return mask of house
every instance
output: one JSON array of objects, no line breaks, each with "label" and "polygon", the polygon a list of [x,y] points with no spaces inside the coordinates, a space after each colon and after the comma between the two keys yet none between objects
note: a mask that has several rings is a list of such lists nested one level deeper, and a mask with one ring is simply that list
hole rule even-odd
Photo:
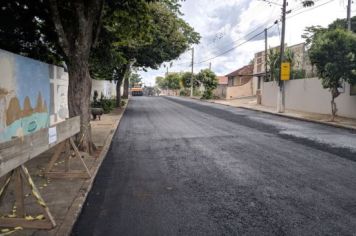
[{"label": "house", "polygon": [[217,97],[221,98],[226,99],[226,90],[228,83],[228,78],[225,76],[217,76],[218,82],[217,88],[212,92],[214,92],[214,96]]},{"label": "house", "polygon": [[226,75],[228,79],[228,83],[226,89],[226,94],[225,99],[232,99],[242,97],[252,96],[254,95],[253,90],[253,71],[254,65],[246,65]]},{"label": "house", "polygon": [[[292,69],[299,72],[299,73],[303,74],[303,77],[313,77],[314,75],[313,68],[310,62],[306,48],[305,43],[300,43],[295,45],[289,46],[285,45],[285,48],[291,51],[294,56]],[[254,59],[254,67],[253,72],[254,76],[253,81],[253,94],[256,94],[260,87],[262,80],[269,81],[269,77],[265,78],[266,76],[266,68],[269,72],[269,66],[266,67],[266,59],[265,52],[266,51],[262,51],[255,54]],[[267,56],[267,61],[271,50],[279,54],[280,47],[279,46],[268,49]]]}]

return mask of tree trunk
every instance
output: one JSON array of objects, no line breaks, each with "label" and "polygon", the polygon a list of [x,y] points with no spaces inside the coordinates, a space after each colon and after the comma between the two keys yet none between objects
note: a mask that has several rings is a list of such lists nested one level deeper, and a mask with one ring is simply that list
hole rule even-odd
[{"label": "tree trunk", "polygon": [[332,98],[331,103],[332,116],[331,121],[334,122],[335,120],[335,118],[337,114],[337,106],[335,102],[335,98],[339,96],[340,94],[337,87],[335,87],[331,89]]},{"label": "tree trunk", "polygon": [[126,76],[126,78],[124,78],[124,85],[123,98],[128,99],[129,89],[129,76]]},{"label": "tree trunk", "polygon": [[69,77],[68,96],[69,117],[81,116],[81,126],[80,133],[76,137],[76,142],[81,150],[84,150],[92,154],[96,148],[92,141],[91,132],[90,122],[91,118],[90,111],[90,98],[92,83],[91,78],[89,73],[89,69],[87,60],[83,60],[79,57],[69,60],[70,62],[68,66]]},{"label": "tree trunk", "polygon": [[116,86],[116,107],[120,108],[121,106],[121,88],[122,80],[118,80]]},{"label": "tree trunk", "polygon": [[[80,149],[92,154],[95,149],[95,146],[92,141],[90,122],[90,106],[91,80],[89,72],[89,57],[92,46],[97,40],[100,30],[103,16],[104,0],[68,1],[49,0],[49,5],[54,26],[56,32],[58,37],[58,42],[65,55],[66,62],[68,66],[69,79],[68,96],[68,105],[70,117],[81,116],[81,123],[80,132],[76,137],[76,141]],[[72,7],[68,8],[68,3],[72,3]],[[66,14],[62,15],[64,9]]]}]

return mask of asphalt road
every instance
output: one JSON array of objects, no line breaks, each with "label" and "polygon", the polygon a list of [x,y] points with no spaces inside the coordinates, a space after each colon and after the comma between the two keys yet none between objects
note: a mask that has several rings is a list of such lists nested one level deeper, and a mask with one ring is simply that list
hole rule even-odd
[{"label": "asphalt road", "polygon": [[356,235],[356,133],[342,129],[280,117],[252,111],[180,98],[146,97],[133,97],[130,102],[113,141],[109,152],[101,167],[83,210],[73,230],[72,235],[250,235]]}]

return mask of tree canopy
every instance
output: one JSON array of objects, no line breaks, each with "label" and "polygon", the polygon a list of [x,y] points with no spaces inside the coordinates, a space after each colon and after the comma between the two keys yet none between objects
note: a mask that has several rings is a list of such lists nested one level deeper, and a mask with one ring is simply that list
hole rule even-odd
[{"label": "tree canopy", "polygon": [[202,69],[196,76],[196,80],[200,82],[199,83],[203,84],[204,88],[204,93],[203,91],[202,99],[209,99],[213,98],[213,90],[217,88],[218,82],[217,78],[214,72],[209,69]]},{"label": "tree canopy", "polygon": [[70,117],[81,115],[81,133],[76,137],[82,149],[92,151],[91,146],[90,115],[89,111],[90,101],[91,76],[96,78],[121,80],[128,74],[131,66],[157,68],[162,62],[171,60],[176,58],[193,44],[198,42],[200,37],[186,22],[179,17],[179,0],[122,0],[118,1],[108,0],[80,0],[76,1],[66,0],[19,0],[15,1],[5,0],[0,2],[0,48],[50,63],[59,64],[64,61],[68,68],[69,77],[68,104]]},{"label": "tree canopy", "polygon": [[156,83],[159,88],[164,89],[177,90],[181,88],[181,80],[180,73],[169,73],[164,77],[156,77]]},{"label": "tree canopy", "polygon": [[342,81],[346,81],[350,83],[356,82],[356,35],[343,29],[336,28],[334,29],[330,29],[320,32],[313,36],[312,43],[309,52],[311,62],[316,66],[318,75],[321,78],[323,87],[329,89],[332,95],[332,112],[333,120],[337,112],[336,104],[334,101],[340,94],[338,90],[341,87]]},{"label": "tree canopy", "polygon": [[309,55],[311,63],[317,68],[317,73],[322,82],[323,87],[330,90],[332,97],[331,102],[332,120],[334,120],[337,113],[337,109],[335,100],[339,95],[339,89],[341,86],[343,81],[349,82],[351,84],[356,83],[356,34],[355,36],[356,28],[356,17],[354,16],[351,20],[351,32],[346,31],[346,19],[338,19],[333,22],[326,28],[319,26],[312,26],[306,28],[302,38],[304,38],[309,49]]}]

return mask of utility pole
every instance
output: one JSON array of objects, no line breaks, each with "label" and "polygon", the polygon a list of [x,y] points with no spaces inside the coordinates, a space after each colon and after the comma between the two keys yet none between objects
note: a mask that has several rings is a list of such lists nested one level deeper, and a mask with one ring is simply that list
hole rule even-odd
[{"label": "utility pole", "polygon": [[347,30],[350,31],[351,31],[351,6],[352,0],[348,0],[347,11]]},{"label": "utility pole", "polygon": [[280,55],[280,67],[279,85],[277,107],[277,112],[279,113],[283,113],[285,110],[285,82],[281,80],[282,74],[282,63],[284,59],[284,55],[285,37],[286,15],[286,12],[287,0],[283,0],[282,13],[282,31],[281,36]]},{"label": "utility pole", "polygon": [[267,64],[268,56],[268,47],[267,49],[268,45],[268,36],[267,29],[266,27],[264,31],[265,35],[265,80],[267,80],[268,73],[267,69],[268,70]]},{"label": "utility pole", "polygon": [[212,63],[210,61],[209,64],[209,70],[211,70]]},{"label": "utility pole", "polygon": [[192,46],[192,55],[191,70],[191,86],[190,97],[193,97],[193,92],[194,76],[194,48]]}]

